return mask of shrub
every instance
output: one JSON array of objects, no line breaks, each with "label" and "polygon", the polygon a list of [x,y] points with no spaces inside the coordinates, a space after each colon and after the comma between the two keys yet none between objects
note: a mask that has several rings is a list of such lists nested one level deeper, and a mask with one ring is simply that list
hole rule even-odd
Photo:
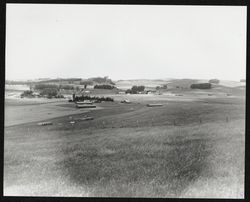
[{"label": "shrub", "polygon": [[165,84],[161,87],[164,89],[167,89],[167,84]]},{"label": "shrub", "polygon": [[196,84],[192,84],[190,87],[193,89],[211,89],[211,85],[212,87],[211,83],[200,83]]},{"label": "shrub", "polygon": [[49,98],[52,98],[53,96],[56,97],[58,93],[58,90],[55,88],[47,88],[43,89],[40,93],[41,95],[46,96]]},{"label": "shrub", "polygon": [[132,90],[130,89],[128,89],[124,92],[127,94],[132,94]]},{"label": "shrub", "polygon": [[55,96],[57,98],[64,98],[64,96],[60,94]]},{"label": "shrub", "polygon": [[21,97],[33,97],[34,95],[33,96],[33,91],[29,90],[24,91],[21,95]]},{"label": "shrub", "polygon": [[93,85],[93,81],[87,80],[86,81],[82,81],[81,80],[80,85],[84,85],[85,90],[86,89],[88,85]]}]

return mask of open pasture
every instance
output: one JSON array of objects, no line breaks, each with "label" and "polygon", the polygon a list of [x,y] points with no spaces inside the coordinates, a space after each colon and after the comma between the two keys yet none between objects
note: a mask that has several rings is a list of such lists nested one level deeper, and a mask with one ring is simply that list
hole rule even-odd
[{"label": "open pasture", "polygon": [[[5,126],[9,126],[27,123],[31,122],[44,121],[48,119],[73,114],[81,113],[86,111],[86,109],[76,109],[74,104],[68,104],[66,100],[49,100],[32,98],[31,100],[19,99],[10,99],[5,101]],[[64,105],[67,107],[62,107],[59,105]],[[71,106],[69,107],[66,106]]]},{"label": "open pasture", "polygon": [[[73,196],[100,196],[151,197],[243,197],[244,191],[244,168],[245,102],[244,97],[235,97],[196,99],[191,100],[179,99],[164,99],[164,95],[159,100],[157,96],[138,96],[136,102],[136,95],[128,95],[133,102],[129,104],[114,102],[98,103],[98,110],[85,110],[75,109],[72,103],[59,102],[36,105],[26,105],[35,110],[30,114],[22,108],[19,113],[23,110],[22,117],[24,121],[5,128],[4,177],[4,195]],[[54,125],[38,126],[36,118],[30,119],[29,115],[38,113],[51,113],[56,116],[39,115]],[[147,103],[162,103],[163,106],[151,108],[146,106]],[[94,120],[84,121],[77,121],[86,115],[94,118]],[[6,117],[10,119],[15,118],[7,110]],[[15,105],[10,105],[9,108],[15,109]],[[76,119],[74,125],[69,122]]]}]

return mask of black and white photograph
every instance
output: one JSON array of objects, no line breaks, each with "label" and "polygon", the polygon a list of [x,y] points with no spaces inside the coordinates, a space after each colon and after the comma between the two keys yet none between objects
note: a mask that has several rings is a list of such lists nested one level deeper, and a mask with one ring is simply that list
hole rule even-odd
[{"label": "black and white photograph", "polygon": [[201,198],[244,199],[245,193],[246,66],[247,32],[247,6],[206,5],[135,5],[101,4],[31,4],[6,3],[5,79],[4,102],[4,135],[3,196],[68,197],[173,198]]}]

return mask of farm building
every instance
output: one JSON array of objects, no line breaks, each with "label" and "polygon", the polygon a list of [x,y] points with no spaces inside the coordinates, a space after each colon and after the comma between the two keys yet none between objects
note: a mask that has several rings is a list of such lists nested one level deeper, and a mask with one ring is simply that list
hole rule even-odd
[{"label": "farm building", "polygon": [[147,104],[148,107],[158,107],[163,106],[163,104]]},{"label": "farm building", "polygon": [[76,107],[79,108],[96,108],[96,106],[91,104],[76,104]]},{"label": "farm building", "polygon": [[144,94],[150,94],[158,92],[155,90],[148,90],[144,92],[146,93]]}]

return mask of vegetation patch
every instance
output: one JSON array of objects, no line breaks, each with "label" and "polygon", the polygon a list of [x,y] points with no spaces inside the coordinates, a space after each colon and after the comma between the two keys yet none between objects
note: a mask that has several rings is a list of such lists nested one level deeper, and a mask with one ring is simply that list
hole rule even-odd
[{"label": "vegetation patch", "polygon": [[189,87],[192,89],[211,89],[212,86],[211,83],[196,83],[198,84],[193,84]]},{"label": "vegetation patch", "polygon": [[115,87],[111,85],[104,84],[102,85],[96,85],[95,84],[94,89],[114,89]]},{"label": "vegetation patch", "polygon": [[24,91],[21,95],[21,97],[25,97],[32,98],[34,97],[33,91],[29,90]]},{"label": "vegetation patch", "polygon": [[132,86],[132,88],[125,91],[127,92],[124,93],[135,94],[141,93],[145,90],[145,86]]}]

